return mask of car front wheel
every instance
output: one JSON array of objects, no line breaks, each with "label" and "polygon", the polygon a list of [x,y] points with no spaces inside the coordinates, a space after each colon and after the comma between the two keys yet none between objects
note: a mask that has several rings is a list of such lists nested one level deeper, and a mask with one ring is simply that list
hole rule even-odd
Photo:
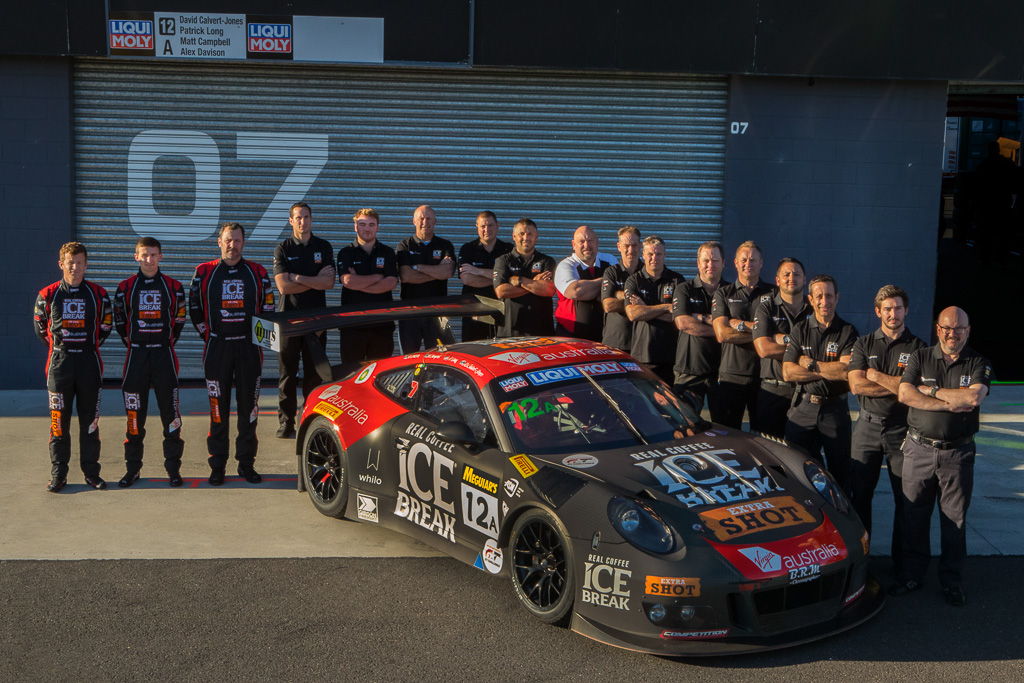
[{"label": "car front wheel", "polygon": [[511,565],[511,578],[515,594],[528,611],[545,623],[560,625],[567,623],[571,612],[575,587],[571,546],[560,522],[544,509],[534,509],[526,512],[516,520],[510,537]]},{"label": "car front wheel", "polygon": [[302,474],[306,489],[315,508],[324,515],[337,518],[343,517],[347,501],[348,487],[344,453],[333,424],[325,418],[318,416],[308,428],[303,449]]}]

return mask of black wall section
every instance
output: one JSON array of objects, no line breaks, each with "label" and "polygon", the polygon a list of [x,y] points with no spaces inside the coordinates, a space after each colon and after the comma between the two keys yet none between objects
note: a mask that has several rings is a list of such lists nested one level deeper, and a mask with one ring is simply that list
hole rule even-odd
[{"label": "black wall section", "polygon": [[730,92],[730,134],[727,138],[723,238],[727,251],[727,276],[732,278],[731,253],[742,240],[755,239],[765,252],[764,279],[773,281],[776,263],[784,256],[795,256],[805,263],[808,278],[819,273],[833,274],[841,288],[840,314],[864,332],[877,326],[872,301],[879,286],[898,283],[911,297],[910,328],[928,341],[936,264],[936,217],[938,213],[946,92],[944,83],[733,77]]},{"label": "black wall section", "polygon": [[31,321],[33,304],[38,290],[61,277],[57,264],[58,247],[73,236],[71,167],[72,145],[70,122],[70,61],[61,59],[0,57],[0,184],[3,210],[0,214],[0,233],[3,237],[3,266],[0,270],[0,290],[8,303],[0,313],[0,386],[4,389],[41,388],[45,385],[45,347],[34,337]]}]

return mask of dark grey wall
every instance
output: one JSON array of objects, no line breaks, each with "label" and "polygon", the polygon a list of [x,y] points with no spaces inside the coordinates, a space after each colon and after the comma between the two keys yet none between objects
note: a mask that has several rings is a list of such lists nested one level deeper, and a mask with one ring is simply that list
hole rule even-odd
[{"label": "dark grey wall", "polygon": [[[766,254],[764,278],[773,282],[775,265],[782,256],[795,256],[806,264],[808,277],[824,271],[836,277],[842,291],[838,312],[864,332],[878,325],[871,306],[877,288],[890,282],[906,288],[911,298],[910,328],[927,341],[934,289],[946,93],[945,83],[927,82],[734,77],[731,82],[729,121],[738,123],[735,134],[728,135],[723,236],[728,252],[744,239],[756,239]],[[727,278],[735,278],[730,255]]]},{"label": "dark grey wall", "polygon": [[3,209],[0,214],[0,291],[8,303],[0,312],[0,389],[44,388],[45,347],[34,337],[31,318],[35,296],[41,287],[58,279],[57,252],[59,245],[72,238],[72,211],[71,146],[70,59],[0,57],[0,163],[0,194]]}]

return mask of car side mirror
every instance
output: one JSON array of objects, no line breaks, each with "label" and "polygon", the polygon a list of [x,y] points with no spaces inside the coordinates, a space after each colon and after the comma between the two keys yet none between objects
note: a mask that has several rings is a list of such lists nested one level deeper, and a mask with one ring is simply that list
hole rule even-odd
[{"label": "car side mirror", "polygon": [[466,423],[461,421],[443,422],[438,431],[447,440],[467,446],[478,446],[480,442]]}]

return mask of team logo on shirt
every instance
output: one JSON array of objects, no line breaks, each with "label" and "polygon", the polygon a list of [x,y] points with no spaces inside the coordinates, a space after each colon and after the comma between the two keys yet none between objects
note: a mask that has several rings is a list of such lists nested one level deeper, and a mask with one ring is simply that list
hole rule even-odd
[{"label": "team logo on shirt", "polygon": [[314,252],[313,256],[313,260],[315,264],[320,264],[322,261],[322,256],[321,252]]},{"label": "team logo on shirt", "polygon": [[661,297],[663,301],[671,301],[673,295],[674,287],[674,283],[669,283],[662,286],[662,293]]},{"label": "team logo on shirt", "polygon": [[767,294],[760,296],[760,302],[765,303],[771,300],[771,295]]},{"label": "team logo on shirt", "polygon": [[375,267],[378,268],[383,268],[385,260],[384,257],[377,257],[375,263]]},{"label": "team logo on shirt", "polygon": [[244,308],[244,292],[245,290],[243,281],[239,279],[227,279],[222,282],[222,308]]},{"label": "team logo on shirt", "polygon": [[442,256],[442,251],[440,250],[433,250],[432,255],[433,259],[436,260],[440,260]]},{"label": "team logo on shirt", "polygon": [[532,264],[531,269],[532,272],[537,273],[541,272],[541,264],[538,262]]},{"label": "team logo on shirt", "polygon": [[898,361],[897,368],[901,370],[905,369],[909,360],[910,353],[900,353]]},{"label": "team logo on shirt", "polygon": [[837,342],[831,341],[833,342],[827,342],[826,347],[826,357],[830,358],[834,358],[838,357],[839,347]]},{"label": "team logo on shirt", "polygon": [[85,326],[86,306],[84,300],[74,299],[65,299],[63,302],[63,308],[62,323],[65,328],[80,328]]},{"label": "team logo on shirt", "polygon": [[138,307],[140,318],[151,319],[160,317],[161,295],[159,290],[147,290],[139,293],[139,298]]},{"label": "team logo on shirt", "polygon": [[960,386],[961,388],[965,387],[969,387],[971,385],[972,375],[962,375],[960,378]]}]

